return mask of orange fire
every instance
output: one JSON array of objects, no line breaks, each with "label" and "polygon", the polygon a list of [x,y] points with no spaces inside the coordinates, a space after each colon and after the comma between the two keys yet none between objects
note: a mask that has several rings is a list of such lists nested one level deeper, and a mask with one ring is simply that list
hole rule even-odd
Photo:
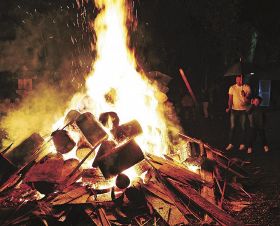
[{"label": "orange fire", "polygon": [[[127,14],[128,10],[124,0],[95,0],[96,6],[101,10],[94,22],[94,29],[97,39],[96,47],[97,53],[97,57],[92,66],[93,69],[87,78],[86,85],[87,89],[85,98],[81,101],[81,95],[77,94],[73,99],[70,107],[66,112],[70,109],[77,109],[81,112],[90,111],[97,119],[101,113],[111,111],[116,112],[120,119],[120,124],[136,119],[140,124],[143,130],[143,134],[137,137],[136,141],[143,151],[158,155],[162,155],[167,153],[170,143],[168,136],[167,122],[164,113],[163,101],[159,100],[158,96],[166,96],[149,82],[145,75],[136,70],[136,66],[135,57],[133,51],[128,48],[128,31],[126,26]],[[131,169],[124,171],[129,176],[134,178],[137,174]],[[52,127],[55,129],[63,127],[63,118]]]}]

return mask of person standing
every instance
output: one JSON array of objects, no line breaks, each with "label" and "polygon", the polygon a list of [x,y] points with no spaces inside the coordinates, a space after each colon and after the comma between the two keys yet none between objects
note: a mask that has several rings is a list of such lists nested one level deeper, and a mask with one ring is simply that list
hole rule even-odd
[{"label": "person standing", "polygon": [[262,99],[260,96],[256,96],[256,97],[252,99],[252,103],[249,109],[248,110],[249,115],[252,119],[252,124],[250,125],[249,142],[247,152],[248,154],[252,153],[253,149],[253,144],[256,139],[256,138],[259,133],[264,151],[267,152],[269,151],[268,143],[266,138],[265,127],[265,115],[263,110],[260,106]]},{"label": "person standing", "polygon": [[246,132],[246,126],[245,128],[246,123],[247,113],[246,111],[249,105],[250,101],[251,89],[249,85],[243,83],[243,75],[242,74],[238,75],[237,74],[235,81],[236,83],[229,88],[229,92],[228,107],[226,110],[226,112],[230,113],[230,124],[229,139],[229,143],[227,147],[226,146],[226,150],[231,150],[234,148],[233,141],[235,137],[235,136],[237,121],[238,120],[240,124],[241,128],[241,140],[239,148],[239,150],[245,150]]}]

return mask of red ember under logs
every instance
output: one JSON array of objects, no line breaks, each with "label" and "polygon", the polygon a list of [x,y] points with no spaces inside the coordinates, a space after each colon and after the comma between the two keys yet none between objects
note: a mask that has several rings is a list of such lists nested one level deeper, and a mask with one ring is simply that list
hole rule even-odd
[{"label": "red ember under logs", "polygon": [[93,163],[93,167],[98,166],[99,166],[100,169],[105,178],[109,178],[115,176],[123,171],[127,169],[144,159],[144,157],[143,153],[141,149],[134,140],[132,140],[122,145],[114,148],[112,143],[104,142],[102,144]]},{"label": "red ember under logs", "polygon": [[132,139],[139,135],[143,132],[141,126],[137,120],[133,120],[129,122],[128,122],[117,127],[111,131],[115,138],[118,142],[122,142],[126,140],[127,139]]},{"label": "red ember under logs", "polygon": [[106,132],[104,130],[99,124],[94,117],[90,112],[86,112],[86,113],[81,114],[77,120],[76,119],[76,123],[79,128],[87,140],[93,147],[100,143],[104,140],[108,138],[108,136]]},{"label": "red ember under logs", "polygon": [[61,153],[64,154],[69,152],[74,148],[76,144],[73,139],[69,136],[69,133],[65,130],[56,130],[51,134],[56,150]]},{"label": "red ember under logs", "polygon": [[37,152],[42,144],[43,144],[44,140],[39,134],[35,133],[33,133],[30,137],[25,140],[20,144],[6,154],[5,157],[15,165],[18,166],[23,166],[24,164],[29,162],[37,158],[39,154]]}]

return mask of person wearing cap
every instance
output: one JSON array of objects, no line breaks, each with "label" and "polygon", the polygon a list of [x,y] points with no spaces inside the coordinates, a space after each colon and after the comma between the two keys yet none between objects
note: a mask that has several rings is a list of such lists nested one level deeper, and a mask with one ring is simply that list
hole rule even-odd
[{"label": "person wearing cap", "polygon": [[237,121],[239,121],[241,128],[241,140],[239,148],[239,150],[245,150],[246,132],[246,125],[247,113],[246,111],[249,106],[250,102],[251,89],[249,85],[243,83],[243,75],[242,74],[238,75],[237,74],[235,81],[236,83],[229,88],[229,93],[228,106],[226,110],[227,113],[230,113],[230,124],[229,139],[229,143],[227,147],[226,146],[226,150],[232,150],[234,147],[233,142],[234,144],[235,133],[236,131]]},{"label": "person wearing cap", "polygon": [[260,106],[262,99],[260,96],[257,96],[251,99],[251,105],[247,111],[249,115],[252,119],[252,123],[250,123],[249,141],[248,145],[247,154],[251,154],[253,150],[253,144],[255,141],[258,134],[260,136],[263,148],[265,152],[269,152],[269,148],[266,136],[265,129],[265,114],[263,110]]}]

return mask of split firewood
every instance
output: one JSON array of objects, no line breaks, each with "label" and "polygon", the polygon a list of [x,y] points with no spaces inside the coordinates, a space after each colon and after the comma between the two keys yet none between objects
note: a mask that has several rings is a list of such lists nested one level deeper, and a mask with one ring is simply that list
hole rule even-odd
[{"label": "split firewood", "polygon": [[88,199],[91,194],[89,190],[85,187],[82,186],[75,188],[75,186],[72,187],[73,190],[71,190],[65,193],[58,194],[50,203],[55,206],[57,205],[70,204],[82,204],[86,203]]},{"label": "split firewood", "polygon": [[153,166],[162,173],[170,177],[180,181],[184,183],[188,183],[194,181],[194,182],[198,182],[205,185],[209,187],[213,187],[213,182],[203,180],[199,174],[194,173],[191,171],[171,161],[149,154],[147,156],[151,161]]},{"label": "split firewood", "polygon": [[183,184],[171,179],[167,179],[168,182],[177,190],[188,199],[190,200],[198,206],[203,210],[204,210],[207,215],[214,219],[219,223],[223,225],[244,225],[242,222],[238,221],[216,206],[211,203],[206,199],[201,196],[198,192],[189,186]]},{"label": "split firewood", "polygon": [[162,218],[168,225],[177,225],[181,224],[185,225],[189,223],[182,214],[177,208],[176,206],[166,203],[166,202],[159,198],[150,194],[146,193],[145,195],[146,199],[148,202],[153,208]]},{"label": "split firewood", "polygon": [[99,221],[100,219],[101,226],[111,226],[111,224],[107,218],[105,210],[102,208],[98,208],[97,210]]},{"label": "split firewood", "polygon": [[7,153],[6,152],[5,157],[15,165],[20,167],[21,166],[25,165],[24,164],[33,160],[40,154],[38,153],[37,153],[44,141],[44,140],[39,134],[35,133],[34,132],[31,136],[26,139],[13,149]]}]

